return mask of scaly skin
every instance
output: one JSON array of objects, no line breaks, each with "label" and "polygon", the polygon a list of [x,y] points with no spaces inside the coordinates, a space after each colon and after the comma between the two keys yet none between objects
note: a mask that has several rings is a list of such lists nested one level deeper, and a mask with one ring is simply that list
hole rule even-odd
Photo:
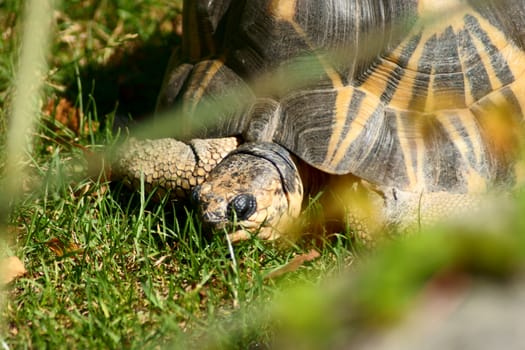
[{"label": "scaly skin", "polygon": [[132,189],[140,189],[141,178],[143,177],[146,192],[156,190],[156,194],[161,198],[168,191],[172,198],[179,199],[187,198],[194,187],[202,183],[209,172],[230,152],[238,146],[238,140],[232,136],[227,138],[201,140],[195,139],[185,143],[169,138],[154,140],[141,140],[131,139],[122,146],[114,160],[112,170],[112,179],[121,181]]},{"label": "scaly skin", "polygon": [[401,232],[414,232],[437,224],[445,219],[452,220],[471,218],[477,213],[479,213],[488,202],[489,199],[496,199],[487,194],[438,192],[426,193],[414,193],[390,189],[390,191],[385,193],[385,204],[384,214],[387,219],[387,225]]},{"label": "scaly skin", "polygon": [[[144,179],[147,192],[157,188],[157,193],[162,194],[170,190],[173,198],[187,198],[192,190],[203,222],[213,229],[228,229],[232,241],[247,239],[255,234],[262,239],[275,239],[295,229],[289,225],[299,216],[303,202],[303,187],[309,188],[307,181],[311,181],[313,177],[299,174],[299,170],[308,172],[308,167],[296,167],[287,151],[277,145],[269,143],[246,144],[237,149],[238,142],[234,137],[221,139],[193,140],[187,144],[171,139],[137,141],[131,140],[116,162],[114,169],[115,179],[120,179],[133,188],[140,188],[141,175]],[[375,240],[375,236],[388,232],[413,232],[437,223],[445,218],[463,218],[480,210],[484,196],[480,194],[438,192],[430,193],[415,193],[377,186],[343,176],[328,176],[325,185],[332,193],[322,205],[340,220],[349,222],[351,228],[357,236],[367,240]],[[237,214],[233,201],[240,198],[241,205]]]}]

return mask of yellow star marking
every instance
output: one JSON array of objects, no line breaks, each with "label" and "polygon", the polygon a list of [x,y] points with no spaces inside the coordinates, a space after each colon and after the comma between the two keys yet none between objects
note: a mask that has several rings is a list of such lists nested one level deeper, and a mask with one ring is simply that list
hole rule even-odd
[{"label": "yellow star marking", "polygon": [[273,14],[275,18],[286,21],[290,22],[294,22],[294,18],[296,11],[296,0],[272,0],[269,5],[269,11]]},{"label": "yellow star marking", "polygon": [[[358,111],[351,111],[355,116],[349,127],[350,128],[343,140],[340,140],[343,127],[341,125],[336,137],[331,137],[329,145],[329,151],[327,154],[327,160],[331,165],[332,169],[340,163],[347,153],[350,146],[357,138],[360,135],[367,124],[368,120],[372,117],[374,112],[381,103],[378,98],[369,94],[365,94]],[[341,118],[346,118],[351,99],[355,89],[347,87],[338,91],[338,97],[342,95],[341,99],[338,98],[337,102],[341,104],[336,107],[338,119]],[[337,126],[334,126],[333,131],[337,130]],[[336,147],[340,141],[340,145],[336,150]]]},{"label": "yellow star marking", "polygon": [[411,113],[406,116],[412,120],[406,121],[402,120],[401,114],[399,111],[395,111],[399,142],[404,158],[407,176],[409,181],[408,189],[417,191],[425,189],[424,172],[423,166],[425,161],[424,156],[426,152],[426,149],[423,138],[422,126],[419,118]]},{"label": "yellow star marking", "polygon": [[197,106],[200,102],[204,94],[205,90],[208,86],[217,73],[223,66],[223,62],[217,60],[213,60],[215,61],[211,61],[211,65],[206,65],[206,71],[202,80],[198,84],[196,89],[190,90],[192,94],[191,98],[192,104],[190,108],[190,115],[194,113]]},{"label": "yellow star marking", "polygon": [[[480,135],[480,131],[477,125],[476,118],[469,109],[459,109],[441,112],[436,114],[436,118],[441,124],[456,148],[460,153],[463,159],[463,163],[472,166],[471,162],[468,157],[469,151],[472,151],[475,159],[475,164],[479,164],[481,161],[481,152],[484,148]],[[461,124],[468,136],[465,137],[461,135],[451,120],[452,116],[456,118],[456,122]],[[471,142],[471,150],[465,140],[466,138]],[[476,172],[473,168],[472,172]]]}]

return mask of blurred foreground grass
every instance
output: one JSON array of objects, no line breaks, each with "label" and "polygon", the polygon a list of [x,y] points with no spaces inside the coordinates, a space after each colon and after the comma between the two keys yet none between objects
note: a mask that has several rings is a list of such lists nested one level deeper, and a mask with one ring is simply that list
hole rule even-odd
[{"label": "blurred foreground grass", "polygon": [[[184,334],[203,333],[213,324],[248,306],[254,300],[265,300],[281,287],[264,277],[291,259],[294,254],[310,250],[311,243],[283,249],[276,245],[253,241],[235,247],[236,259],[232,259],[223,237],[202,238],[199,225],[185,209],[150,203],[148,199],[88,178],[85,155],[113,141],[108,126],[116,113],[139,118],[152,110],[171,47],[177,44],[176,30],[181,3],[170,1],[64,1],[52,14],[45,14],[53,19],[48,69],[42,78],[42,93],[33,92],[35,128],[18,146],[24,155],[22,172],[13,172],[5,167],[6,142],[2,142],[2,167],[5,173],[21,183],[14,202],[1,197],[7,218],[1,247],[3,256],[19,256],[28,273],[4,287],[1,336],[3,346],[10,348],[135,348],[177,344]],[[10,1],[1,3],[1,23],[5,28],[0,55],[2,141],[15,123],[9,120],[17,74],[18,54],[22,39],[22,3]],[[318,266],[305,266],[300,274],[289,279],[316,281],[323,273],[339,268],[350,256],[348,239],[341,236],[338,245],[328,248]],[[12,190],[3,183],[3,194]],[[265,334],[263,329],[255,338]]]},{"label": "blurred foreground grass", "polygon": [[[358,249],[344,232],[325,240],[307,238],[289,246],[251,240],[235,246],[233,258],[223,237],[203,237],[192,213],[170,203],[151,203],[145,195],[127,193],[123,188],[87,178],[85,154],[113,142],[108,123],[118,113],[139,118],[152,110],[170,48],[175,45],[180,3],[166,0],[120,1],[87,0],[62,2],[52,14],[53,22],[47,73],[42,78],[43,92],[32,96],[37,107],[36,124],[23,149],[28,158],[23,165],[23,177],[6,167],[6,134],[16,124],[7,120],[12,106],[22,27],[22,4],[17,1],[0,1],[0,23],[4,29],[0,43],[0,132],[3,179],[10,175],[21,183],[15,201],[8,201],[6,183],[2,181],[2,207],[6,217],[1,251],[3,256],[19,256],[28,272],[3,288],[1,339],[3,348],[278,348],[313,349],[367,347],[370,339],[380,339],[383,331],[403,318],[432,291],[461,300],[454,292],[474,289],[481,281],[503,287],[520,284],[525,247],[524,199],[517,198],[518,208],[509,213],[502,211],[483,219],[498,225],[480,224],[472,228],[450,227],[388,244],[369,254]],[[280,277],[268,278],[268,274],[314,248],[320,251],[321,256]]]}]

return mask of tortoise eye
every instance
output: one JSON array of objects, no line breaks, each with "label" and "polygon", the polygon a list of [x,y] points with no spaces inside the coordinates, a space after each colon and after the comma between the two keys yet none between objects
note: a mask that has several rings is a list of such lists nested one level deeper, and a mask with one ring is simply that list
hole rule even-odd
[{"label": "tortoise eye", "polygon": [[245,220],[249,218],[257,209],[257,205],[255,197],[251,194],[239,194],[232,199],[228,205],[227,209],[227,213],[228,217],[232,217],[234,212],[238,220]]},{"label": "tortoise eye", "polygon": [[190,195],[190,203],[193,205],[197,205],[198,203],[199,198],[200,194],[200,190],[201,186],[199,185],[197,185],[191,190]]}]

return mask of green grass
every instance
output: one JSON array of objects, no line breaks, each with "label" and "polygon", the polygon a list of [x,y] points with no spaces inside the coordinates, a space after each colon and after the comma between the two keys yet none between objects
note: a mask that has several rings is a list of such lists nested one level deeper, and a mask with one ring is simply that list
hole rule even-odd
[{"label": "green grass", "polygon": [[[135,118],[151,111],[171,45],[178,43],[167,21],[178,13],[180,6],[171,1],[84,1],[63,3],[58,12],[49,58],[49,71],[40,101],[41,111],[31,142],[33,150],[16,204],[12,209],[2,247],[5,255],[17,255],[24,263],[28,274],[8,285],[4,292],[3,326],[0,330],[0,338],[11,348],[147,348],[180,346],[185,339],[194,339],[214,328],[220,334],[229,332],[224,322],[257,302],[267,301],[284,286],[299,281],[314,283],[324,274],[341,268],[351,257],[349,238],[341,237],[338,244],[323,251],[323,256],[318,262],[305,264],[298,273],[290,273],[284,282],[265,279],[268,273],[282,266],[296,254],[308,251],[315,244],[306,240],[295,246],[282,246],[255,240],[236,245],[232,257],[224,236],[205,237],[191,212],[167,203],[151,203],[146,195],[129,194],[128,190],[88,177],[86,154],[98,151],[113,142],[109,128],[115,113],[132,114]],[[6,124],[19,44],[22,7],[18,2],[4,2],[2,6],[2,22],[14,32],[3,44],[0,59],[2,63],[2,126]],[[81,123],[91,126],[65,127],[55,120],[60,99],[69,101],[69,112],[78,107]],[[227,348],[234,343],[243,348],[246,343],[267,338],[268,326],[255,333],[248,332],[234,341],[224,340]],[[149,96],[119,96],[122,89],[143,91],[145,82],[151,91]],[[141,105],[126,103],[126,99],[141,99]],[[157,20],[159,13],[167,20]],[[7,134],[4,126],[1,137]]]},{"label": "green grass", "polygon": [[[88,177],[87,156],[115,142],[110,131],[111,120],[116,113],[141,117],[152,110],[170,47],[178,43],[171,20],[180,12],[180,4],[169,0],[119,1],[63,1],[56,14],[43,94],[39,98],[38,122],[30,139],[31,153],[16,201],[9,203],[3,197],[1,209],[9,211],[1,248],[3,255],[16,255],[25,263],[27,274],[4,287],[0,340],[9,348],[213,348],[265,348],[279,339],[300,348],[322,349],[338,343],[342,332],[350,338],[364,329],[390,323],[402,316],[423,286],[437,274],[448,268],[492,278],[513,275],[523,265],[525,224],[518,217],[502,229],[507,234],[499,236],[480,230],[474,234],[462,231],[434,234],[394,244],[366,257],[344,232],[327,240],[308,238],[286,245],[253,240],[234,245],[232,254],[223,235],[206,236],[189,210],[171,203],[153,203],[146,194],[134,194],[97,176]],[[0,118],[1,166],[6,177],[6,138],[21,37],[21,6],[20,1],[0,1],[0,23],[5,30],[0,45]],[[267,279],[268,273],[286,264],[297,254],[307,253],[314,247],[322,253],[320,258],[278,278]],[[62,98],[70,102],[70,111],[79,110],[80,126],[68,128],[55,121],[56,109],[47,107],[57,105]]]}]

